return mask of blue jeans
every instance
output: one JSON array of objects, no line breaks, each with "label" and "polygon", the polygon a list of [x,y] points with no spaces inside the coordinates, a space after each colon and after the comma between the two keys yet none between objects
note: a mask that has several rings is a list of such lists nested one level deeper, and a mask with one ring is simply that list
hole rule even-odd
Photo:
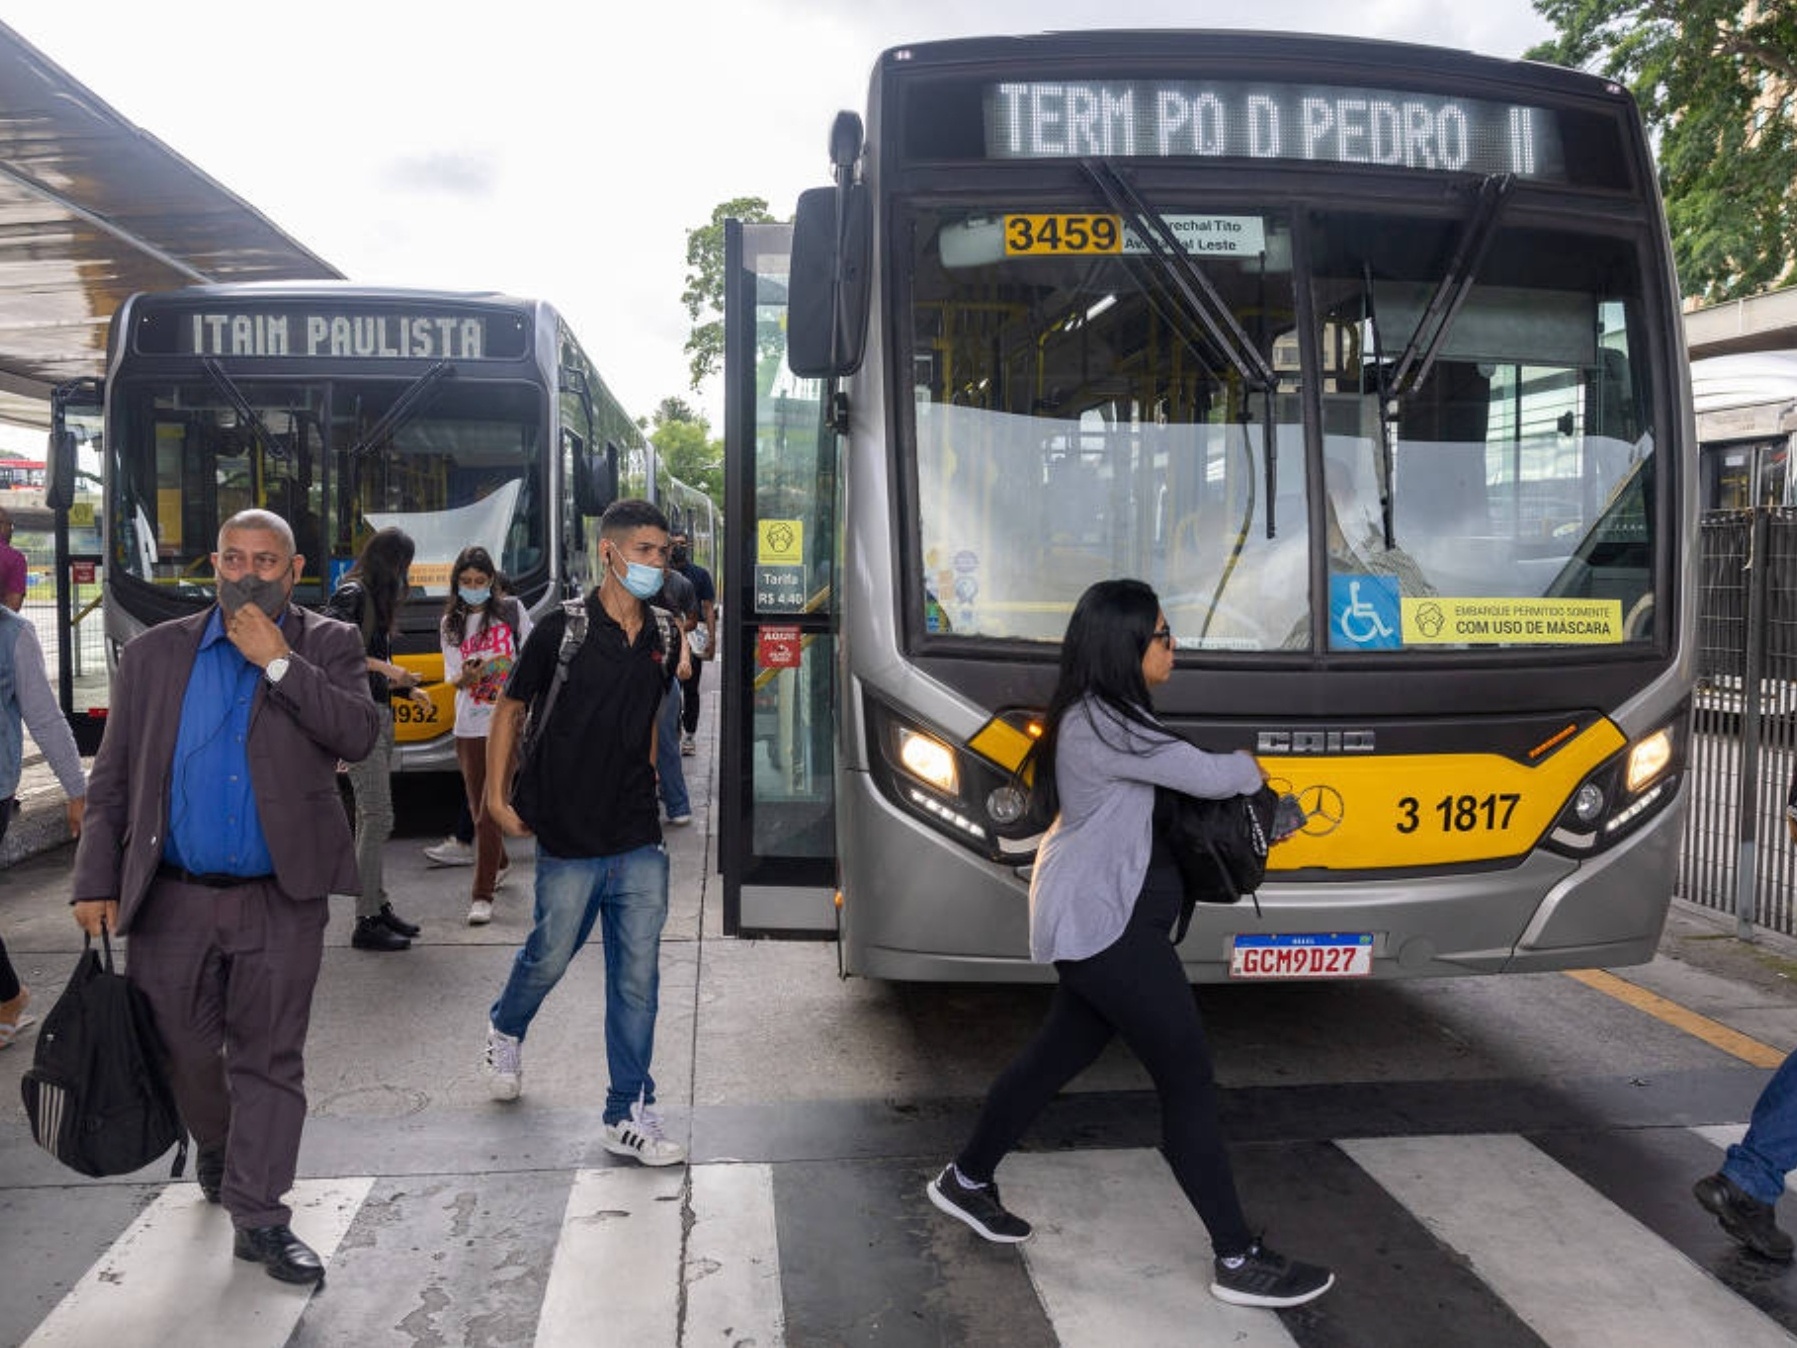
[{"label": "blue jeans", "polygon": [[665,694],[657,725],[657,764],[660,800],[669,819],[691,814],[690,801],[680,756],[680,743],[682,731],[682,696],[680,685],[672,682]]},{"label": "blue jeans", "polygon": [[537,851],[533,929],[515,958],[507,983],[490,1010],[491,1024],[501,1032],[522,1039],[546,996],[561,978],[574,954],[584,945],[596,920],[600,921],[605,960],[605,1035],[609,1080],[603,1121],[612,1124],[628,1116],[639,1095],[647,1104],[655,1101],[655,1086],[650,1071],[659,988],[659,941],[668,911],[668,857],[662,845],[649,845],[610,857],[562,858]]},{"label": "blue jeans", "polygon": [[1784,1060],[1757,1100],[1752,1113],[1749,1130],[1741,1143],[1729,1146],[1722,1173],[1751,1196],[1763,1202],[1775,1204],[1785,1190],[1785,1174],[1797,1166],[1797,1051]]}]

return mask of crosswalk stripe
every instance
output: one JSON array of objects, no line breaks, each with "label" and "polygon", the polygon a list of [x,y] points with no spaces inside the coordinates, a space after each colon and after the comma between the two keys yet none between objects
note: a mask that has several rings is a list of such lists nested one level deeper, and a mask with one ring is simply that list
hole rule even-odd
[{"label": "crosswalk stripe", "polygon": [[778,1348],[786,1339],[771,1167],[760,1164],[712,1164],[691,1168],[692,1219],[684,1267],[686,1307],[683,1341],[695,1344],[730,1344],[738,1348]]},{"label": "crosswalk stripe", "polygon": [[544,1294],[535,1339],[538,1348],[584,1348],[595,1343],[677,1344],[678,1306],[674,1291],[679,1270],[687,1167],[651,1167],[628,1165],[576,1171]]},{"label": "crosswalk stripe", "polygon": [[1486,1135],[1354,1139],[1337,1144],[1445,1243],[1467,1258],[1478,1276],[1555,1348],[1607,1345],[1728,1343],[1736,1348],[1793,1343],[1792,1337],[1563,1167],[1518,1136]]},{"label": "crosswalk stripe", "polygon": [[1213,1255],[1206,1232],[1157,1149],[1132,1149],[1073,1153],[1015,1153],[1004,1161],[1004,1204],[1034,1224],[1035,1236],[1020,1247],[1033,1283],[1062,1345],[1068,1348],[1113,1348],[1119,1344],[1225,1343],[1246,1348],[1287,1348],[1295,1343],[1277,1317],[1264,1311],[1228,1305],[1209,1295]]},{"label": "crosswalk stripe", "polygon": [[[261,1266],[233,1258],[231,1221],[225,1211],[206,1202],[194,1184],[173,1184],[166,1187],[108,1249],[27,1340],[26,1348],[91,1348],[99,1343],[115,1348],[176,1343],[189,1348],[273,1348],[286,1343],[309,1301],[311,1290],[270,1279]],[[330,1261],[373,1184],[370,1176],[298,1182],[288,1196],[293,1229],[326,1263],[328,1283]]]}]

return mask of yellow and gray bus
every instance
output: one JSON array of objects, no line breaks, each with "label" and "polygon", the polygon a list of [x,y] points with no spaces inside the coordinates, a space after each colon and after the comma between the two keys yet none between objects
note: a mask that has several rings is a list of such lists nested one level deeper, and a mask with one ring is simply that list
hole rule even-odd
[{"label": "yellow and gray bus", "polygon": [[730,930],[835,937],[845,972],[899,980],[1048,978],[1026,960],[1031,811],[1014,773],[1051,686],[1072,602],[1096,578],[1134,575],[1155,585],[1177,638],[1177,669],[1156,707],[1201,746],[1249,750],[1309,811],[1305,832],[1275,849],[1258,907],[1201,907],[1181,950],[1194,981],[1317,973],[1398,977],[1632,964],[1652,957],[1669,902],[1687,786],[1694,596],[1685,571],[1697,524],[1691,409],[1676,284],[1652,159],[1636,105],[1620,85],[1570,70],[1374,40],[1162,30],[945,41],[892,49],[877,59],[866,114],[841,113],[828,139],[833,184],[803,194],[793,223],[728,230],[727,482],[738,520],[728,561],[722,862]]}]

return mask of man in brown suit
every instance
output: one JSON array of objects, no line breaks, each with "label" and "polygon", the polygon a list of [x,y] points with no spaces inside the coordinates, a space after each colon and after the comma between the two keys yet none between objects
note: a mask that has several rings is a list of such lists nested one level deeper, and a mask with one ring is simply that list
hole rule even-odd
[{"label": "man in brown suit", "polygon": [[157,626],[128,644],[121,659],[105,735],[94,763],[73,885],[76,921],[94,935],[102,924],[130,937],[127,974],[146,994],[169,1052],[176,1099],[199,1148],[196,1170],[203,1192],[233,1216],[236,1257],[263,1263],[272,1277],[306,1285],[323,1279],[323,1264],[292,1231],[284,1196],[293,1183],[304,1116],[303,1053],[330,892],[354,893],[359,885],[350,830],[336,785],[336,762],[364,758],[379,733],[380,715],[369,694],[362,643],[354,628],[289,604],[304,562],[286,522],[270,512],[249,509],[224,522],[213,558],[220,603],[200,614]]}]

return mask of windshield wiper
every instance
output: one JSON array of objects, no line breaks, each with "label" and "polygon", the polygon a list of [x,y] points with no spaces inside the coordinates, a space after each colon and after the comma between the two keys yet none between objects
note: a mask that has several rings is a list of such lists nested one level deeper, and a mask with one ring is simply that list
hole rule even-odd
[{"label": "windshield wiper", "polygon": [[423,409],[434,395],[441,381],[454,376],[454,368],[449,362],[439,360],[410,384],[349,451],[351,459],[371,453],[392,438],[400,429]]},{"label": "windshield wiper", "polygon": [[[1266,433],[1265,460],[1268,539],[1276,535],[1277,454],[1274,395],[1278,374],[1238,322],[1226,302],[1164,221],[1107,160],[1082,158],[1079,162],[1112,211],[1122,218],[1161,266],[1154,275],[1159,293],[1199,321],[1214,346],[1235,369],[1247,387],[1263,393]],[[1244,408],[1244,436],[1247,419]]]},{"label": "windshield wiper", "polygon": [[1515,181],[1512,174],[1493,174],[1483,178],[1471,216],[1463,229],[1454,254],[1387,383],[1381,370],[1382,393],[1385,398],[1404,400],[1425,382],[1459,311],[1471,289],[1479,267],[1495,236],[1496,226]]},{"label": "windshield wiper", "polygon": [[1152,211],[1133,186],[1105,160],[1081,159],[1079,164],[1098,188],[1110,209],[1122,217],[1164,270],[1159,274],[1171,281],[1185,310],[1200,321],[1215,346],[1249,385],[1258,389],[1276,385],[1276,374],[1269,362],[1263,357],[1203,271],[1194,262],[1163,219]]},{"label": "windshield wiper", "polygon": [[203,357],[202,367],[242,422],[248,425],[258,444],[270,455],[277,458],[286,458],[286,450],[277,442],[261,417],[249,402],[239,387],[215,357]]}]

